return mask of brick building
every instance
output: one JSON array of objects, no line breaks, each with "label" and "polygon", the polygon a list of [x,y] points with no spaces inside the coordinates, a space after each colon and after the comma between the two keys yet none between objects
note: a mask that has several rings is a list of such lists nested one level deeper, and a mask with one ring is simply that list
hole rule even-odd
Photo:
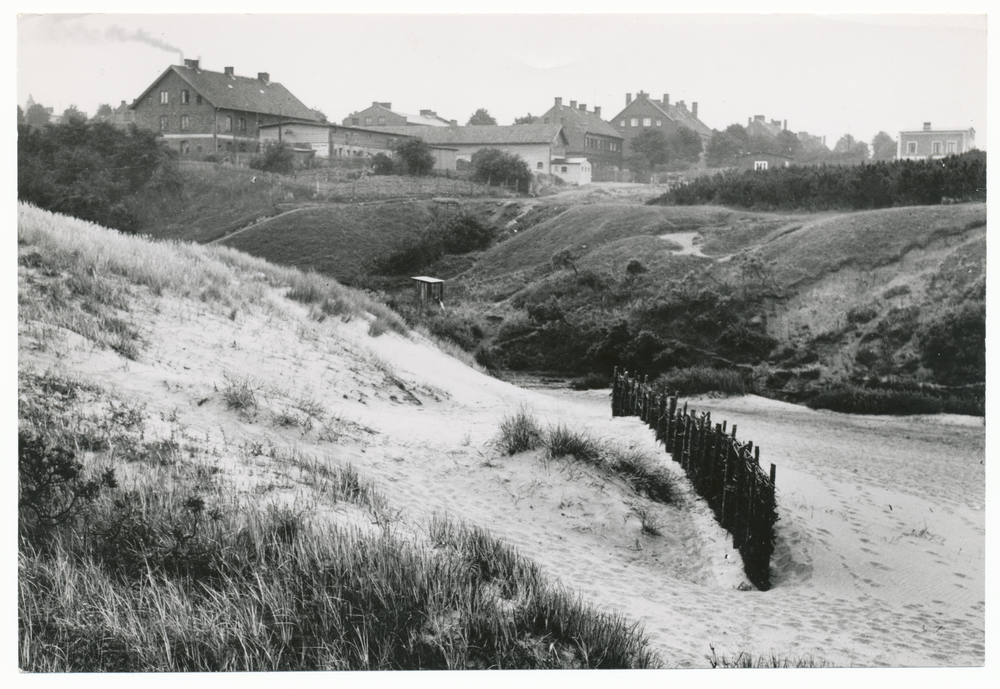
[{"label": "brick building", "polygon": [[932,130],[930,122],[924,122],[922,130],[912,131],[901,131],[899,135],[897,153],[897,159],[921,159],[936,158],[963,153],[975,148],[975,130],[971,128],[964,130]]},{"label": "brick building", "polygon": [[590,161],[593,181],[618,181],[618,176],[622,168],[623,148],[623,140],[621,134],[601,118],[601,107],[596,105],[593,111],[588,111],[586,103],[577,105],[577,101],[570,101],[569,106],[562,105],[562,97],[555,97],[553,106],[546,112],[532,121],[536,124],[561,125],[567,141],[564,158],[585,158]]},{"label": "brick building", "polygon": [[450,121],[440,117],[433,110],[423,109],[416,115],[393,111],[391,102],[373,102],[371,106],[363,110],[353,113],[342,120],[342,124],[346,126],[371,128],[370,127],[426,126],[435,127],[457,126],[457,122],[453,120]]},{"label": "brick building", "polygon": [[134,113],[134,122],[138,127],[158,131],[169,146],[187,158],[201,158],[211,153],[232,154],[252,154],[259,150],[260,126],[291,120],[319,121],[317,113],[306,106],[280,84],[271,81],[268,73],[262,72],[254,78],[236,76],[233,67],[225,67],[223,74],[200,69],[199,60],[185,59],[183,66],[172,65],[143,92],[129,107]]},{"label": "brick building", "polygon": [[668,138],[676,132],[679,127],[684,126],[695,132],[702,140],[703,147],[707,145],[712,135],[712,130],[698,119],[698,102],[692,102],[690,110],[684,101],[671,104],[669,94],[664,94],[661,100],[652,99],[643,91],[639,91],[633,100],[631,92],[626,94],[626,106],[620,113],[609,121],[617,130],[623,138],[625,156],[631,154],[630,143],[636,136],[649,129],[660,131]]}]

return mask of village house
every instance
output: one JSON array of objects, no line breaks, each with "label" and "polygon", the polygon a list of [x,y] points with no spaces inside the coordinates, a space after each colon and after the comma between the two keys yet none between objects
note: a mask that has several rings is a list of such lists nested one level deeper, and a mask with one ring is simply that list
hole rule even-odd
[{"label": "village house", "polygon": [[[312,151],[317,159],[350,159],[369,158],[381,153],[393,158],[396,145],[406,139],[414,138],[412,130],[402,133],[387,130],[359,128],[329,123],[302,120],[260,126],[261,142],[280,141],[295,149]],[[431,146],[431,151],[435,158],[435,170],[455,170],[455,150],[447,147]]]},{"label": "village house", "polygon": [[554,125],[561,126],[567,142],[563,158],[584,158],[588,160],[592,169],[592,180],[597,181],[617,181],[622,167],[622,158],[623,152],[622,137],[617,131],[601,118],[601,107],[596,105],[593,111],[588,111],[586,103],[577,105],[577,101],[570,101],[569,106],[562,105],[562,97],[555,97],[553,106],[545,113],[532,119],[535,125]]},{"label": "village house", "polygon": [[897,147],[897,158],[914,160],[921,159],[937,158],[964,153],[975,148],[975,130],[971,128],[963,130],[932,130],[930,122],[924,122],[922,130],[900,132]]},{"label": "village house", "polygon": [[746,131],[750,137],[760,137],[766,139],[775,139],[779,135],[781,131],[787,130],[787,121],[773,120],[767,122],[764,115],[756,115],[748,119],[748,123],[746,127]]},{"label": "village house", "polygon": [[404,113],[393,111],[391,102],[373,102],[371,106],[361,111],[353,113],[342,120],[342,124],[346,126],[370,128],[371,127],[389,127],[412,126],[443,127],[456,126],[458,121],[442,119],[433,110],[425,109],[420,110],[418,115]]},{"label": "village house", "polygon": [[568,141],[562,127],[558,125],[532,124],[506,126],[492,125],[437,128],[433,127],[390,127],[385,130],[400,135],[417,136],[431,146],[454,149],[457,161],[470,162],[473,154],[485,148],[495,148],[505,152],[520,156],[534,173],[557,174],[553,169],[552,159],[567,158]]},{"label": "village house", "polygon": [[695,132],[702,140],[703,146],[707,146],[713,131],[698,118],[698,102],[692,102],[690,111],[683,100],[671,105],[669,94],[664,94],[661,100],[652,99],[645,91],[639,91],[634,99],[631,93],[625,94],[626,106],[618,115],[608,122],[617,129],[623,138],[625,155],[631,155],[630,143],[636,136],[649,129],[660,131],[668,138],[676,132],[679,127],[684,126]]},{"label": "village house", "polygon": [[271,81],[268,73],[262,72],[255,78],[236,76],[233,67],[225,67],[223,73],[201,70],[198,59],[184,59],[184,66],[172,65],[145,90],[129,107],[134,113],[134,122],[138,127],[158,131],[169,146],[186,158],[198,158],[217,153],[231,155],[238,159],[241,154],[251,154],[259,152],[260,127],[289,120],[320,121],[317,113],[306,106],[279,83]]}]

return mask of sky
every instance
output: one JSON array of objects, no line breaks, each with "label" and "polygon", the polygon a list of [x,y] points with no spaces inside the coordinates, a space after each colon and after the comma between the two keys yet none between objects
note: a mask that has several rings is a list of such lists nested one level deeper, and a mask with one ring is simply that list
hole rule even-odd
[{"label": "sky", "polygon": [[[603,119],[611,119],[625,107],[627,93],[648,92],[651,97],[698,103],[700,120],[719,130],[757,115],[786,122],[789,129],[826,137],[831,148],[844,133],[868,142],[881,130],[893,136],[931,121],[933,128],[975,128],[978,147],[986,149],[987,15],[980,14],[672,14],[635,11],[629,14],[375,14],[20,14],[17,20],[17,102],[23,108],[29,96],[59,113],[72,104],[92,116],[101,102],[116,105],[137,98],[170,64],[197,57],[203,69],[220,72],[229,65],[242,77],[267,72],[308,106],[320,109],[335,123],[376,101],[391,102],[395,111],[414,113],[426,108],[463,125],[477,108],[484,108],[502,124],[512,124],[515,117],[546,112],[556,97],[602,108]],[[957,9],[957,4],[936,3],[942,9]]]}]

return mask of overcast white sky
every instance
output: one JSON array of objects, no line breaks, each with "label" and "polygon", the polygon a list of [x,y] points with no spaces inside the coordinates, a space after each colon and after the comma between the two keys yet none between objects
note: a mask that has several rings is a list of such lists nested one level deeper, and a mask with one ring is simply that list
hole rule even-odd
[{"label": "overcast white sky", "polygon": [[[625,106],[625,94],[644,90],[654,96],[699,103],[699,116],[709,127],[721,129],[757,114],[788,122],[789,129],[825,136],[830,147],[846,132],[869,143],[876,133],[920,128],[928,120],[937,128],[975,128],[980,149],[986,146],[986,14],[861,15],[777,14],[509,14],[502,15],[186,14],[21,15],[17,22],[17,102],[23,107],[29,95],[58,112],[72,104],[91,115],[100,103],[131,102],[170,65],[183,57],[200,58],[202,68],[218,72],[232,65],[238,75],[253,76],[264,70],[309,106],[322,109],[333,122],[376,101],[389,101],[397,111],[412,112],[427,108],[463,125],[476,108],[484,107],[503,125],[526,113],[542,114],[556,97],[602,107],[603,119],[610,119]],[[942,9],[961,9],[961,5],[938,3]]]}]

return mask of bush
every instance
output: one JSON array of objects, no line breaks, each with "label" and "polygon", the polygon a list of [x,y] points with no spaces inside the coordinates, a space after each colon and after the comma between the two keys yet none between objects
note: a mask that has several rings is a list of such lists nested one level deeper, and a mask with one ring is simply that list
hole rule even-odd
[{"label": "bush", "polygon": [[511,455],[536,449],[543,445],[544,436],[541,428],[537,422],[524,407],[512,414],[507,414],[502,418],[498,434],[493,443],[502,454]]},{"label": "bush", "polygon": [[732,369],[720,369],[703,366],[696,366],[687,368],[673,370],[661,375],[653,382],[654,388],[658,393],[674,394],[683,397],[712,393],[727,396],[741,396],[758,392],[758,386],[752,374]]},{"label": "bush", "polygon": [[435,159],[428,144],[419,138],[407,138],[396,145],[394,149],[395,156],[394,169],[398,174],[414,176],[424,176],[430,174],[434,167]]},{"label": "bush", "polygon": [[295,155],[291,148],[283,141],[267,141],[261,154],[253,157],[248,164],[251,168],[267,172],[283,174],[291,173],[294,169]]},{"label": "bush", "polygon": [[948,385],[961,385],[985,382],[986,366],[986,312],[985,301],[966,302],[956,309],[948,311],[943,317],[922,326],[917,333],[918,348],[921,361],[935,375],[937,382]]},{"label": "bush", "polygon": [[484,249],[491,245],[496,235],[496,229],[482,222],[470,214],[462,213],[449,218],[442,223],[428,227],[403,247],[373,262],[372,271],[382,275],[399,275],[416,273],[448,254],[463,254]]},{"label": "bush", "polygon": [[472,154],[472,180],[495,186],[515,186],[520,193],[529,193],[533,177],[526,161],[518,155],[493,148],[484,148]]}]

